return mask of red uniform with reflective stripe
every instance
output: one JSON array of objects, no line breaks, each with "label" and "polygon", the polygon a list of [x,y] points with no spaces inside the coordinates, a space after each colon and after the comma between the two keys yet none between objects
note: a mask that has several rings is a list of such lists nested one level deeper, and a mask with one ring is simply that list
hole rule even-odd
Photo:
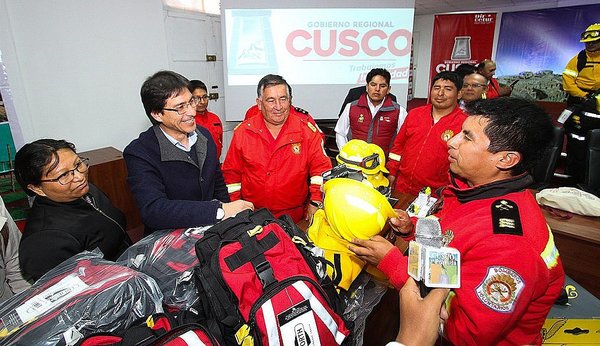
[{"label": "red uniform with reflective stripe", "polygon": [[195,120],[196,124],[201,126],[207,129],[210,133],[216,145],[217,149],[217,157],[220,158],[222,152],[223,144],[223,129],[221,121],[219,117],[215,114],[206,110],[203,114],[197,112],[195,116]]},{"label": "red uniform with reflective stripe", "polygon": [[[540,332],[546,317],[554,302],[561,292],[564,281],[564,273],[560,259],[544,217],[533,195],[525,187],[533,181],[531,177],[524,175],[515,178],[470,188],[463,182],[455,179],[452,186],[444,190],[442,210],[436,215],[440,218],[442,233],[452,229],[454,236],[449,246],[458,249],[461,255],[461,287],[453,290],[455,294],[450,303],[449,319],[445,327],[447,339],[457,345],[508,345],[541,344]],[[496,202],[503,200],[510,201],[517,205],[519,219],[522,226],[522,234],[504,234],[494,233],[494,220],[491,212]],[[403,256],[398,248],[393,248],[381,261],[378,266],[389,278],[394,287],[400,289],[407,278],[407,257]],[[494,275],[491,268],[503,267],[510,275]],[[521,287],[515,284],[522,280]],[[498,302],[497,306],[489,302]]]},{"label": "red uniform with reflective stripe", "polygon": [[428,104],[410,111],[395,140],[390,153],[387,167],[391,175],[396,177],[394,189],[403,192],[415,195],[424,187],[430,187],[434,191],[448,184],[448,173],[449,165],[447,147],[447,141],[453,136],[461,131],[462,125],[467,116],[458,106],[449,114],[439,119],[437,123],[433,125],[432,110],[432,105]]},{"label": "red uniform with reflective stripe", "polygon": [[[232,141],[222,168],[223,174],[232,200],[243,199],[252,202],[256,208],[266,207],[277,217],[283,214],[288,214],[297,222],[303,217],[305,205],[310,195],[311,200],[322,201],[322,194],[320,190],[322,183],[321,174],[331,168],[331,160],[325,155],[322,139],[318,131],[310,129],[305,120],[291,113],[278,136],[275,140],[266,126],[262,116],[256,116],[244,121],[235,129]],[[320,181],[309,185],[311,179]]]},{"label": "red uniform with reflective stripe", "polygon": [[[356,102],[352,102],[349,113],[350,131],[351,129],[353,139],[360,139],[370,143],[376,144],[383,149],[386,155],[388,154],[397,131],[400,112],[400,106],[389,97],[386,97],[382,106],[373,118],[367,100],[367,94],[363,93]],[[369,132],[371,125],[371,140],[369,140]]]}]

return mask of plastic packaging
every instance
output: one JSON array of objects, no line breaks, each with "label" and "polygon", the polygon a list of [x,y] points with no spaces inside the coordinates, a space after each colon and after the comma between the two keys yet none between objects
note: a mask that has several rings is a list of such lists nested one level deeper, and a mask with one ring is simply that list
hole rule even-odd
[{"label": "plastic packaging", "polygon": [[157,312],[162,312],[162,295],[155,281],[146,275],[104,259],[99,251],[85,251],[68,259],[44,275],[30,288],[0,304],[0,345],[73,345],[84,336],[99,332],[122,332],[133,322],[139,318]]},{"label": "plastic packaging", "polygon": [[203,235],[205,230],[211,227],[168,230],[154,232],[129,248],[121,255],[117,262],[146,274],[155,279],[164,297],[163,303],[170,309],[183,310],[191,308],[198,299],[193,275],[193,271],[198,262],[194,247],[196,243]]}]

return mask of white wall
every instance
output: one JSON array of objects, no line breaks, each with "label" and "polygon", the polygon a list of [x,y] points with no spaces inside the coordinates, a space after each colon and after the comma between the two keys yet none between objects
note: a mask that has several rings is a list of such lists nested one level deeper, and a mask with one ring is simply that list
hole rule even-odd
[{"label": "white wall", "polygon": [[[430,54],[433,42],[432,43],[434,15],[421,15],[415,16],[414,29],[414,33],[418,32],[419,42],[415,42],[414,49],[418,51],[418,64],[414,73],[415,79],[414,98],[428,98],[429,89],[428,91],[429,80],[434,77],[429,75],[430,61]],[[487,9],[481,12],[499,12],[497,18],[499,24],[501,22],[501,12],[510,12],[530,10],[545,8],[553,8],[582,5],[587,5],[596,3],[600,3],[600,0],[558,0],[550,3],[533,1],[527,5],[501,7],[493,10]],[[492,59],[495,59],[495,52],[500,26],[497,24],[495,33]],[[569,26],[569,23],[564,24]]]},{"label": "white wall", "polygon": [[[146,77],[161,69],[173,69],[193,79],[201,79],[223,98],[222,56],[219,17],[163,9],[161,0],[88,0],[84,1],[70,0],[38,1],[34,0],[0,0],[0,56],[5,66],[16,116],[10,119],[17,148],[28,142],[42,137],[63,138],[74,142],[81,151],[112,145],[121,150],[150,124],[144,113],[139,96],[139,88]],[[429,67],[434,15],[415,16],[414,30],[419,41],[414,43],[418,58],[415,74],[415,97],[424,98],[428,95]],[[583,0],[559,1],[542,7],[557,7],[587,4],[592,2]],[[224,111],[221,100],[211,102],[209,107],[224,119]],[[206,54],[217,54],[217,62],[205,62]],[[510,11],[534,9],[530,7],[509,7],[499,10]],[[233,124],[224,124],[227,130]]]},{"label": "white wall", "polygon": [[[82,151],[111,145],[121,150],[144,129],[151,125],[144,113],[139,94],[140,87],[145,78],[157,70],[168,68],[167,47],[162,0],[89,0],[85,1],[69,0],[40,1],[34,0],[0,0],[0,49],[11,89],[15,109],[21,134],[15,134],[15,144],[19,147],[26,142],[45,137],[63,138],[73,142]],[[191,44],[189,36],[180,38]]]}]

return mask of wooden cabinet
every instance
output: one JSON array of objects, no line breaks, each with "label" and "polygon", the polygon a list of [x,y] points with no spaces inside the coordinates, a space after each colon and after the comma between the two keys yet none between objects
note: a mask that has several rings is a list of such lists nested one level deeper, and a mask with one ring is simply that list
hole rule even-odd
[{"label": "wooden cabinet", "polygon": [[[90,158],[89,181],[95,185],[105,193],[115,206],[125,214],[127,222],[127,230],[131,237],[131,231],[143,231],[143,227],[139,211],[136,205],[132,194],[126,181],[127,173],[126,165],[121,151],[112,147],[107,147],[79,153],[81,157]],[[132,237],[134,241],[139,239]]]}]

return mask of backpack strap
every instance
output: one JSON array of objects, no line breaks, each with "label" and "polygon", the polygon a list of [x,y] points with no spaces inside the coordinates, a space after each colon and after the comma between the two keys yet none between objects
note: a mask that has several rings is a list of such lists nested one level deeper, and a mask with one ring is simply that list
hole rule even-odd
[{"label": "backpack strap", "polygon": [[579,52],[577,58],[577,68],[578,72],[582,72],[580,71],[585,67],[587,63],[587,59],[586,50],[584,49]]},{"label": "backpack strap", "polygon": [[272,268],[270,264],[265,258],[264,253],[278,244],[280,240],[275,233],[271,232],[259,240],[256,236],[257,233],[250,233],[250,231],[241,235],[239,240],[243,247],[238,251],[224,259],[230,270],[234,270],[249,262],[251,263],[264,289],[268,286],[277,281],[274,276]]}]

